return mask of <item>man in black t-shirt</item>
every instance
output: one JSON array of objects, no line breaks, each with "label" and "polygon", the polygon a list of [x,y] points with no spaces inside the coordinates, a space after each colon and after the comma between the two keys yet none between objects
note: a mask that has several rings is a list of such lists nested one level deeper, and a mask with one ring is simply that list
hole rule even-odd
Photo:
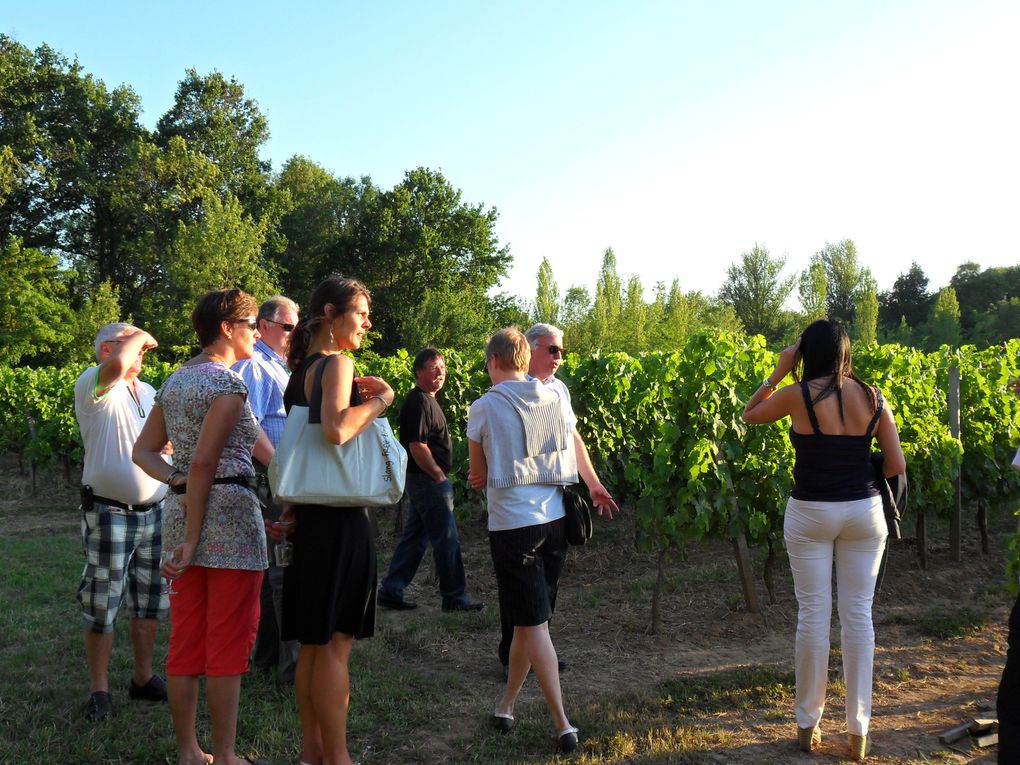
[{"label": "man in black t-shirt", "polygon": [[407,397],[400,411],[400,441],[412,458],[408,461],[406,486],[409,502],[402,535],[394,551],[387,575],[381,584],[378,596],[378,605],[397,610],[414,609],[418,605],[404,599],[404,591],[415,575],[428,544],[432,545],[444,611],[474,611],[482,609],[484,604],[472,600],[466,593],[465,576],[453,507],[453,492],[447,475],[451,468],[452,444],[445,416],[435,397],[445,381],[446,371],[443,355],[435,348],[425,348],[415,356],[413,368],[417,384]]}]

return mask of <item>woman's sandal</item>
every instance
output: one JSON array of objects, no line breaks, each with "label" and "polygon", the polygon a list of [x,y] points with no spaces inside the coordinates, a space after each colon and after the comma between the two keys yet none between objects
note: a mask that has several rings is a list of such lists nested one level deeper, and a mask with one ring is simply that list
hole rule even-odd
[{"label": "woman's sandal", "polygon": [[578,745],[578,728],[571,726],[558,733],[558,746],[560,752],[569,753],[577,749]]},{"label": "woman's sandal", "polygon": [[853,734],[848,734],[848,741],[850,752],[850,759],[856,761],[863,761],[870,754],[871,748],[871,740],[869,735],[861,736]]},{"label": "woman's sandal", "polygon": [[493,716],[493,723],[497,730],[504,734],[508,733],[512,728],[514,726],[515,720],[512,714],[504,713],[498,711],[494,711]]}]

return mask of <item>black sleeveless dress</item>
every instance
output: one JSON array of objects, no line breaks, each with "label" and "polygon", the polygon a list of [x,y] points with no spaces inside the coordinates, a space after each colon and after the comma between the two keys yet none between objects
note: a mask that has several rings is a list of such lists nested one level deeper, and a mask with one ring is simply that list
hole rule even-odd
[{"label": "black sleeveless dress", "polygon": [[[282,618],[282,638],[310,645],[324,645],[329,643],[334,633],[340,632],[362,639],[374,635],[377,576],[377,562],[373,529],[367,508],[296,505],[295,510],[296,529],[293,536],[294,560],[284,571]],[[290,378],[284,397],[286,410],[294,405],[308,406],[304,384],[308,367],[327,354],[316,353],[306,358]],[[352,383],[350,405],[360,405],[362,398]]]}]

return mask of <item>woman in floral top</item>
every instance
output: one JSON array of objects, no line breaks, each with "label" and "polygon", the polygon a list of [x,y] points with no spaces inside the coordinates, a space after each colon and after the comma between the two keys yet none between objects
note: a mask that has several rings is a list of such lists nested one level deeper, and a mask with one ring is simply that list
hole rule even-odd
[{"label": "woman in floral top", "polygon": [[[134,461],[149,474],[172,485],[163,510],[163,547],[169,554],[162,571],[172,584],[170,595],[171,634],[167,663],[168,691],[181,765],[202,765],[209,762],[237,765],[247,762],[234,754],[241,676],[246,672],[259,618],[259,592],[267,558],[265,532],[254,484],[253,454],[265,464],[272,458],[272,447],[250,411],[245,383],[230,368],[236,360],[250,357],[257,337],[255,300],[239,289],[209,292],[200,299],[191,319],[204,351],[177,369],[158,391],[153,409],[134,448]],[[212,754],[207,754],[198,743],[195,728],[200,675],[207,676],[206,696],[212,723]],[[173,444],[175,467],[168,466],[159,455],[168,441]]]}]

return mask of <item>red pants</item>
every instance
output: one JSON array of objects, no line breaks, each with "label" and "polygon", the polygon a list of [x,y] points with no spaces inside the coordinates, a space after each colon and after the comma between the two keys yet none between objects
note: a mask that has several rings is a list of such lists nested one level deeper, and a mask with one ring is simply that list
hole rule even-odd
[{"label": "red pants", "polygon": [[227,676],[244,674],[248,668],[249,657],[255,640],[259,618],[259,593],[264,572],[191,566],[171,584],[170,605],[171,629],[166,671],[169,676]]}]

